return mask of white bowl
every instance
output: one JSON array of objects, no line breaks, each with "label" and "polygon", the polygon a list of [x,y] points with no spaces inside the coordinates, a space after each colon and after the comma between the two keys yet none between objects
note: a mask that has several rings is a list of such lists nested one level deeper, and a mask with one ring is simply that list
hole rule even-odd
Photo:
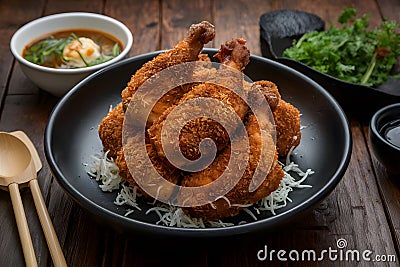
[{"label": "white bowl", "polygon": [[[122,23],[112,18],[100,14],[81,12],[70,12],[68,13],[62,13],[48,16],[37,19],[26,24],[16,31],[13,36],[10,43],[10,48],[14,56],[20,64],[21,68],[27,77],[40,88],[58,97],[62,96],[81,80],[92,73],[104,67],[112,64],[122,59],[128,55],[133,43],[133,36],[129,29]],[[24,47],[40,36],[60,30],[77,29],[77,28],[86,29],[90,29],[105,32],[119,39],[123,45],[123,49],[118,56],[104,63],[88,67],[72,69],[58,69],[41,66],[28,61],[22,57]]]}]

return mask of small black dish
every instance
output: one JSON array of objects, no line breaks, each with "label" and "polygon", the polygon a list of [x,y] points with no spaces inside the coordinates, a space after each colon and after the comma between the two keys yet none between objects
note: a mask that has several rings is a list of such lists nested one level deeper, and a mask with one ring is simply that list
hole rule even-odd
[{"label": "small black dish", "polygon": [[369,128],[369,139],[373,150],[377,158],[386,168],[390,174],[400,174],[400,103],[387,106],[377,111],[372,117]]},{"label": "small black dish", "polygon": [[[316,30],[320,31],[324,29],[324,24],[323,20],[314,14],[295,10],[276,10],[263,14],[260,18],[260,38],[262,55],[292,68],[306,75],[318,83],[330,93],[331,93],[343,108],[347,115],[351,115],[368,121],[376,111],[384,106],[400,102],[400,79],[391,79],[375,88],[347,82],[338,79],[313,69],[298,61],[283,57],[282,54],[285,49],[292,46],[293,40],[298,39],[305,33]],[[394,72],[399,74],[399,69],[396,65]]]}]

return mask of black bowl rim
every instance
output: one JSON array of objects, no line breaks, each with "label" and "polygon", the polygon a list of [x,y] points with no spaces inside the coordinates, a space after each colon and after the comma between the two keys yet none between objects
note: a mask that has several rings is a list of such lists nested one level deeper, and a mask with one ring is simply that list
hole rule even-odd
[{"label": "black bowl rim", "polygon": [[344,87],[351,85],[353,87],[358,88],[358,90],[369,90],[378,92],[379,94],[383,94],[389,96],[396,96],[396,97],[400,96],[400,90],[398,93],[392,92],[388,92],[377,87],[367,86],[355,83],[345,81],[330,75],[317,70],[299,61],[289,58],[281,56],[275,58],[275,60],[279,60],[280,63],[284,64],[285,61],[292,62],[298,65],[323,77],[325,76],[326,79],[330,79],[343,86]]},{"label": "black bowl rim", "polygon": [[[288,222],[294,217],[304,211],[317,204],[330,194],[342,178],[346,170],[350,160],[352,149],[352,138],[348,120],[342,109],[335,99],[321,86],[317,83],[303,74],[281,63],[256,55],[251,55],[251,57],[261,61],[267,61],[268,63],[295,74],[309,83],[332,103],[332,107],[336,110],[338,116],[343,125],[345,145],[345,152],[340,162],[339,167],[325,186],[324,186],[311,198],[305,201],[292,209],[268,218],[230,227],[194,229],[195,228],[180,228],[164,226],[135,220],[112,212],[95,203],[83,195],[69,183],[58,166],[52,152],[52,132],[57,115],[63,107],[73,95],[77,94],[81,86],[107,71],[136,60],[150,59],[166,50],[161,50],[128,58],[100,70],[87,77],[71,89],[56,105],[52,111],[45,129],[44,142],[44,147],[45,155],[51,171],[53,175],[64,190],[82,207],[91,213],[100,217],[109,223],[116,223],[122,225],[124,228],[133,230],[138,233],[146,233],[174,237],[185,237],[202,238],[235,236],[253,232],[275,228]],[[214,48],[204,48],[203,52],[215,53],[218,50]]]},{"label": "black bowl rim", "polygon": [[387,112],[393,110],[398,110],[400,113],[400,103],[398,103],[394,104],[388,105],[378,110],[372,117],[370,123],[370,128],[371,132],[381,143],[390,148],[400,153],[400,148],[391,143],[384,138],[383,137],[379,132],[378,125],[377,125],[379,120],[385,117]]}]

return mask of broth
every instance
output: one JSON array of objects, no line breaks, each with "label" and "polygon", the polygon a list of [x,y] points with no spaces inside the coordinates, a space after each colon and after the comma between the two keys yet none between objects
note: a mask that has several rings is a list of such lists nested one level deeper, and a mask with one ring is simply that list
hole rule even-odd
[{"label": "broth", "polygon": [[400,148],[400,119],[397,119],[386,124],[382,129],[383,135],[384,133],[384,138],[389,142],[395,146]]},{"label": "broth", "polygon": [[[70,29],[55,32],[42,36],[25,46],[22,55],[24,58],[36,64],[47,67],[56,68],[73,68],[99,64],[109,60],[116,56],[115,51],[117,44],[118,48],[118,54],[123,48],[122,42],[113,36],[104,32],[88,29]],[[85,66],[72,66],[63,54],[63,49],[74,40],[82,37],[88,38],[90,39],[99,46],[100,57],[92,64],[86,63],[84,55],[82,60],[82,54],[78,52],[78,55],[85,64]],[[50,44],[55,46],[41,54],[35,52],[35,46],[40,46],[40,50],[51,45]],[[49,53],[47,52],[54,48],[53,52]],[[46,44],[39,44],[45,40]],[[82,44],[81,41],[77,41]],[[58,45],[57,40],[60,44]]]}]

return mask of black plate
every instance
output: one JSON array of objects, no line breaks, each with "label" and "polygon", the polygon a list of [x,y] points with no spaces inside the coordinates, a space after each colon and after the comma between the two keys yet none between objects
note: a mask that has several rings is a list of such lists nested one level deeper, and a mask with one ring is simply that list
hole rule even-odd
[{"label": "black plate", "polygon": [[[263,14],[260,18],[260,36],[262,55],[299,71],[314,80],[331,93],[347,113],[362,119],[369,120],[375,111],[387,105],[400,102],[400,79],[390,79],[386,82],[376,87],[369,87],[343,81],[313,69],[302,63],[292,59],[282,57],[282,53],[286,48],[291,47],[294,39],[298,39],[305,33],[315,30],[319,31],[324,29],[324,23],[321,18],[313,14],[302,11],[294,10],[276,10]],[[400,69],[397,65],[392,72],[398,73]]]},{"label": "black plate", "polygon": [[[337,103],[323,88],[305,76],[283,65],[261,57],[251,56],[251,62],[246,69],[246,74],[254,80],[269,79],[278,85],[283,98],[298,107],[302,114],[302,125],[307,127],[302,131],[301,145],[295,150],[294,160],[304,169],[311,168],[316,172],[307,181],[314,187],[307,189],[296,190],[289,196],[294,200],[274,216],[267,212],[260,215],[258,220],[244,225],[215,229],[183,229],[160,226],[155,224],[158,220],[157,215],[146,215],[142,212],[135,212],[127,217],[123,217],[127,207],[118,207],[112,203],[117,193],[105,193],[100,190],[97,182],[89,177],[83,164],[92,162],[92,155],[101,152],[102,146],[97,133],[97,127],[102,118],[106,115],[110,105],[116,105],[120,100],[120,93],[130,79],[131,75],[147,61],[155,56],[160,52],[155,52],[128,59],[99,71],[87,78],[77,85],[57,104],[50,117],[45,133],[45,153],[52,172],[61,186],[76,202],[104,223],[120,231],[144,234],[148,236],[164,236],[205,238],[234,236],[268,230],[278,227],[304,213],[328,195],[338,183],[347,168],[351,152],[351,136],[346,117]],[[252,221],[248,215],[242,213],[232,220],[243,220]],[[214,54],[216,49],[205,49],[207,53]]]}]

